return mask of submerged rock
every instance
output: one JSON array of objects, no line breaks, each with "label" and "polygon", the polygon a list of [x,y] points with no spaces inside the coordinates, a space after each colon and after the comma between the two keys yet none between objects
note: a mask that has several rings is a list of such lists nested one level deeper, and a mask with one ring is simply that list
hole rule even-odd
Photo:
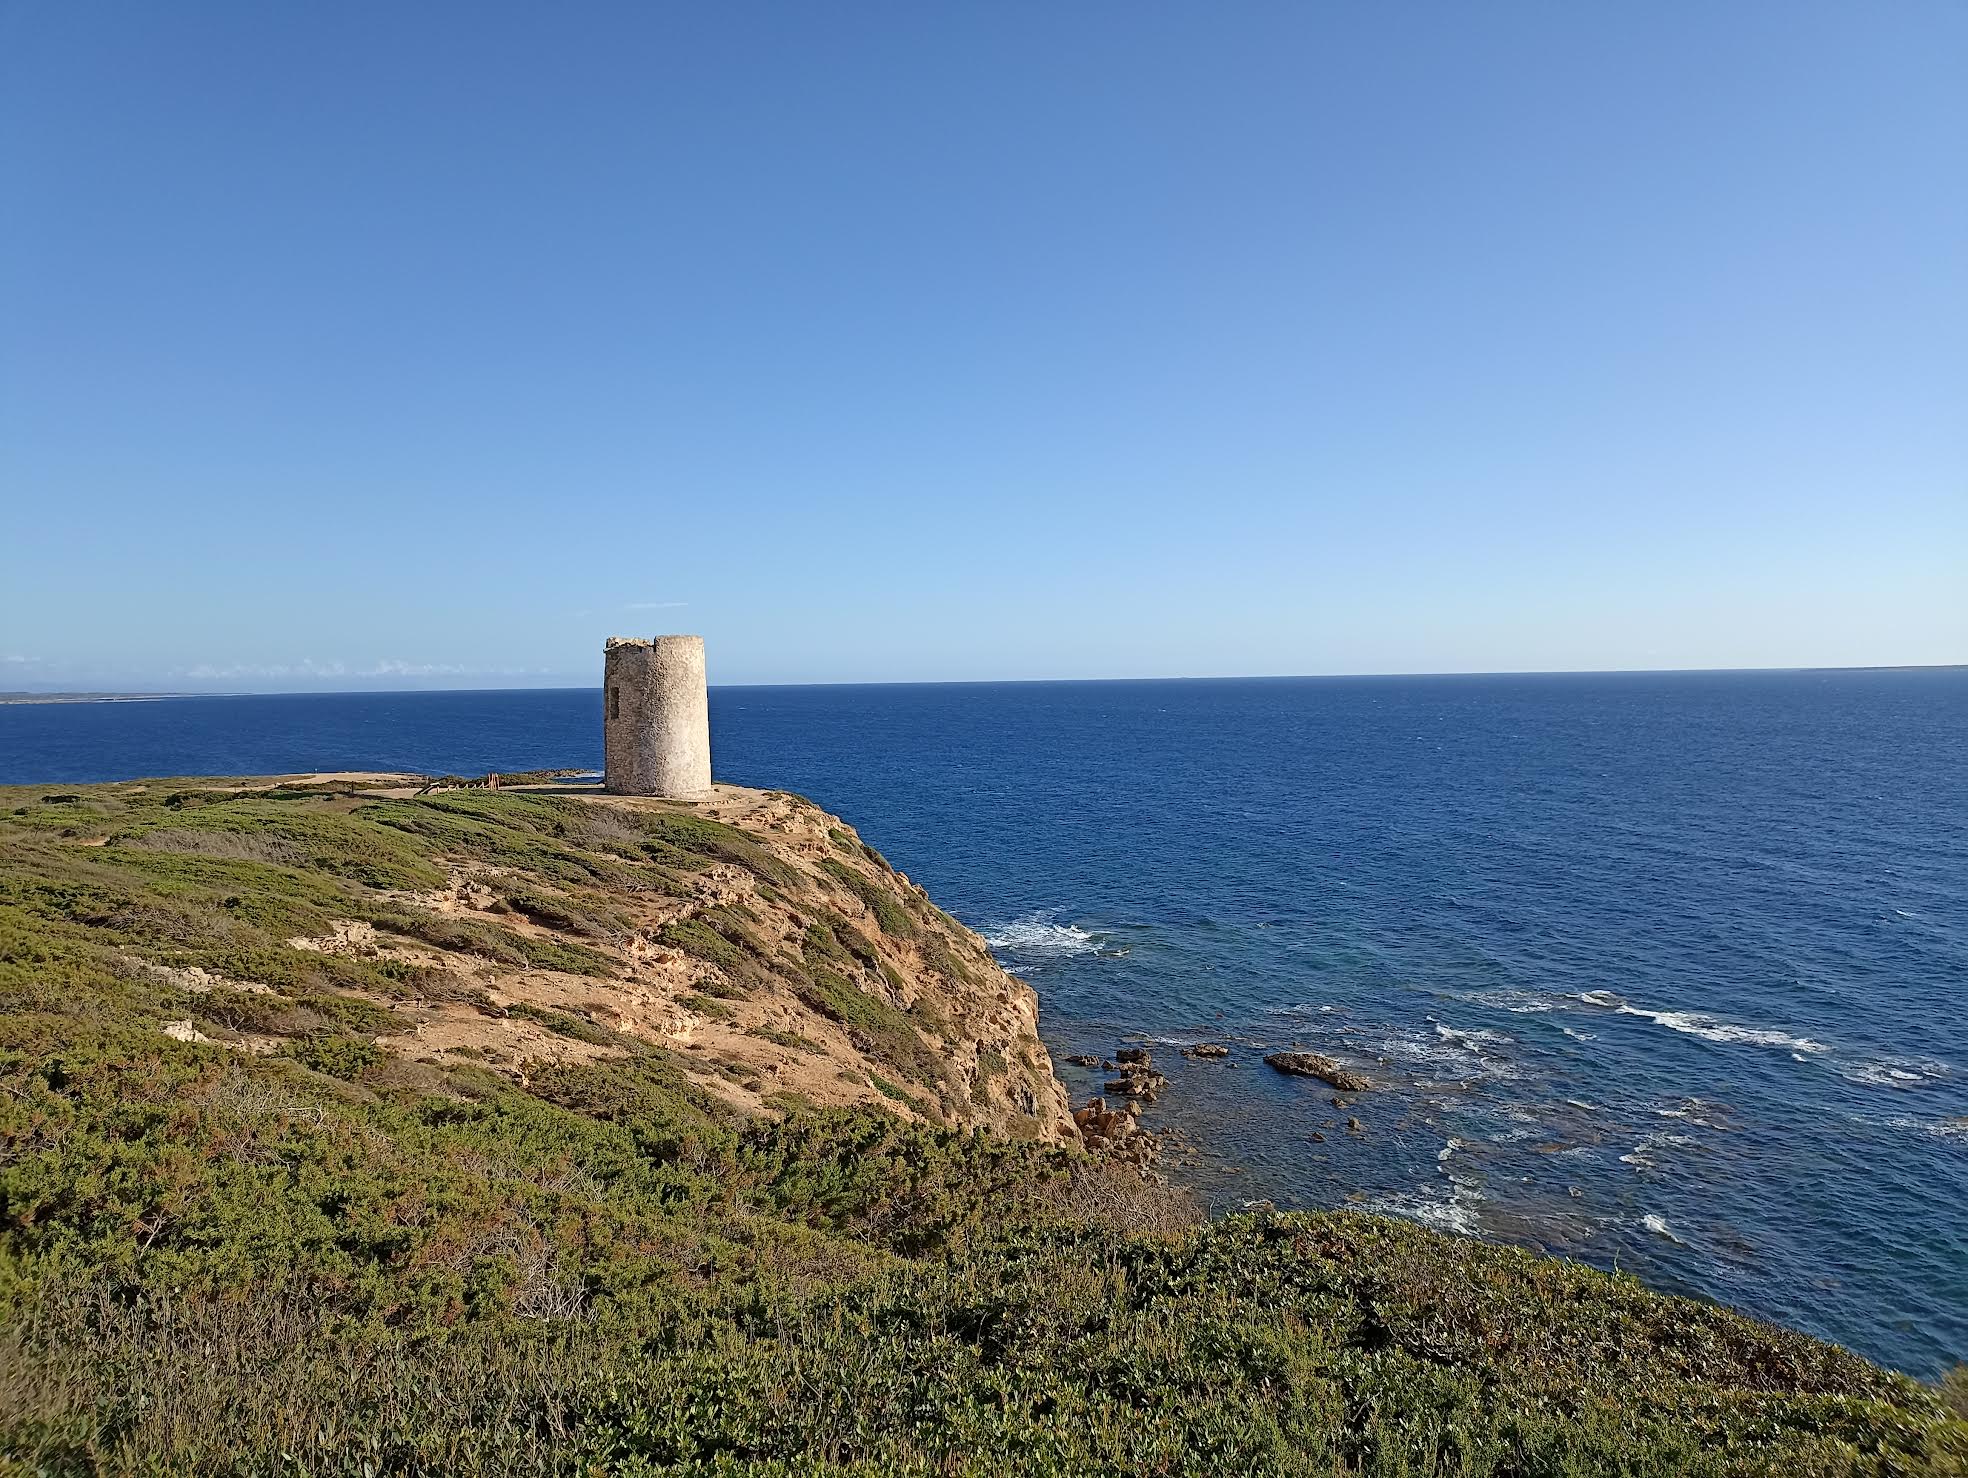
[{"label": "submerged rock", "polygon": [[1188,1059],[1219,1059],[1228,1057],[1230,1049],[1226,1045],[1214,1043],[1200,1043],[1184,1049],[1181,1054]]},{"label": "submerged rock", "polygon": [[1370,1080],[1330,1058],[1315,1053],[1295,1051],[1268,1054],[1263,1061],[1275,1070],[1286,1075],[1316,1078],[1346,1092],[1366,1091],[1373,1086]]}]

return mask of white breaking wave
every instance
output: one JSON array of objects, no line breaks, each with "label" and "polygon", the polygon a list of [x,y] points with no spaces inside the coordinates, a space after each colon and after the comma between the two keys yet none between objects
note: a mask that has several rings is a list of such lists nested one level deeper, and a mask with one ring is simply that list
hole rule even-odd
[{"label": "white breaking wave", "polygon": [[1685,1121],[1705,1128],[1724,1129],[1729,1127],[1723,1117],[1725,1112],[1720,1106],[1701,1099],[1690,1097],[1673,1107],[1656,1107],[1652,1110],[1657,1116]]},{"label": "white breaking wave", "polygon": [[1474,1236],[1481,1233],[1481,1222],[1477,1208],[1483,1199],[1480,1191],[1472,1181],[1454,1179],[1447,1199],[1421,1191],[1409,1193],[1392,1193],[1376,1197],[1364,1203],[1363,1209],[1382,1214],[1398,1216],[1444,1231]]},{"label": "white breaking wave", "polygon": [[1486,1047],[1510,1045],[1516,1040],[1503,1033],[1479,1028],[1456,1028],[1439,1022],[1434,1025],[1435,1033],[1444,1040],[1463,1047],[1471,1051],[1480,1052]]},{"label": "white breaking wave", "polygon": [[1877,1121],[1884,1127],[1921,1133],[1947,1142],[1968,1145],[1968,1116],[1937,1120],[1921,1119],[1908,1116],[1897,1116]]},{"label": "white breaking wave", "polygon": [[1637,1172],[1655,1168],[1654,1152],[1664,1148],[1695,1145],[1697,1141],[1687,1136],[1675,1134],[1649,1134],[1644,1136],[1630,1153],[1619,1157],[1620,1162],[1633,1166]]},{"label": "white breaking wave", "polygon": [[1499,1034],[1473,1034],[1487,1039],[1480,1043],[1462,1040],[1463,1034],[1437,1023],[1428,1034],[1413,1028],[1398,1028],[1370,1039],[1347,1043],[1357,1051],[1403,1065],[1414,1071],[1435,1079],[1465,1082],[1477,1079],[1513,1080],[1522,1076],[1520,1070],[1493,1050],[1485,1051],[1480,1048],[1512,1040]]},{"label": "white breaking wave", "polygon": [[1594,990],[1582,993],[1580,999],[1594,1006],[1649,1020],[1668,1029],[1715,1043],[1753,1045],[1786,1049],[1795,1054],[1822,1054],[1832,1050],[1829,1045],[1775,1028],[1759,1027],[1730,1022],[1704,1013],[1653,1010],[1632,1005],[1611,991]]},{"label": "white breaking wave", "polygon": [[1681,1240],[1672,1230],[1666,1218],[1656,1213],[1648,1213],[1642,1217],[1641,1224],[1645,1229],[1681,1246]]},{"label": "white breaking wave", "polygon": [[1101,953],[1105,944],[1103,937],[1071,925],[1053,922],[1051,911],[1033,913],[1012,921],[984,934],[985,942],[993,949],[1030,958],[1056,958]]},{"label": "white breaking wave", "polygon": [[1952,1070],[1948,1064],[1934,1059],[1917,1058],[1884,1058],[1840,1067],[1840,1074],[1848,1080],[1862,1085],[1902,1089],[1918,1087],[1948,1076]]},{"label": "white breaking wave", "polygon": [[1561,1000],[1548,994],[1529,990],[1509,988],[1497,988],[1461,994],[1458,999],[1515,1014],[1537,1014],[1550,1012],[1563,1006]]}]

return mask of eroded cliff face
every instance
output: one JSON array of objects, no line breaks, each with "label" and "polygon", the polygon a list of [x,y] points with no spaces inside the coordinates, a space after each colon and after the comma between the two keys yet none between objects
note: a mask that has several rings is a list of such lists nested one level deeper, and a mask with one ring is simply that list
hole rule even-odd
[{"label": "eroded cliff face", "polygon": [[[1076,1140],[1069,1103],[1036,1030],[1038,1002],[1032,988],[1000,968],[981,939],[942,911],[839,819],[788,793],[716,786],[711,800],[688,805],[567,788],[472,793],[472,807],[490,812],[550,800],[567,813],[555,851],[595,857],[595,876],[548,859],[530,868],[463,849],[430,854],[449,876],[440,889],[384,892],[382,924],[339,918],[326,933],[288,940],[299,949],[362,958],[447,982],[443,988],[388,1002],[409,1028],[376,1038],[378,1047],[409,1060],[482,1062],[523,1080],[534,1064],[627,1057],[639,1042],[660,1047],[700,1085],[745,1111],[774,1115],[799,1105],[876,1104],[911,1119],[1055,1141]],[[489,958],[470,930],[479,922],[534,942],[526,963]],[[412,801],[413,795],[379,777],[335,777],[367,785],[364,802]],[[582,952],[582,970],[543,968],[556,945]],[[390,910],[454,925],[390,927]]]}]

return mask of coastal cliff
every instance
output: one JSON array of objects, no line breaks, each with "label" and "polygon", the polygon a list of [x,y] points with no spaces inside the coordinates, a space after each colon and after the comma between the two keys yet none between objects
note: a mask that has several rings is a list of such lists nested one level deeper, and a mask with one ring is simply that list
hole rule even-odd
[{"label": "coastal cliff", "polygon": [[1528,1478],[1533,1475],[1963,1474],[1968,1468],[1963,1388],[1936,1391],[1814,1339],[1562,1261],[1361,1214],[1249,1213],[1206,1223],[1181,1194],[1081,1145],[1037,1034],[1033,994],[841,822],[792,795],[725,788],[688,807],[553,786],[435,788],[408,776],[316,775],[0,790],[0,1474],[597,1475],[1143,1473]]},{"label": "coastal cliff", "polygon": [[[912,1120],[1056,1143],[1077,1138],[1066,1097],[1038,1035],[1036,994],[997,964],[980,938],[941,910],[837,817],[792,794],[718,785],[708,801],[685,805],[555,784],[431,790],[415,775],[344,774],[102,787],[54,801],[37,794],[32,845],[64,855],[57,873],[108,883],[116,869],[154,884],[155,896],[126,905],[158,926],[132,930],[118,963],[152,985],[162,1031],[260,1056],[339,1050],[430,1065],[482,1064],[525,1085],[544,1070],[659,1058],[694,1086],[748,1115],[868,1103]],[[221,897],[207,917],[187,916],[180,900],[228,862],[310,879],[309,887]]]}]

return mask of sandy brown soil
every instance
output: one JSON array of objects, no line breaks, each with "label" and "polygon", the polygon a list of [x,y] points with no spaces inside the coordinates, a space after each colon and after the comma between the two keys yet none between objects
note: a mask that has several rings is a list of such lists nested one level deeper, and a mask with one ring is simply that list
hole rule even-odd
[{"label": "sandy brown soil", "polygon": [[[389,901],[446,918],[487,920],[532,939],[564,938],[610,957],[610,978],[505,964],[340,920],[326,936],[288,941],[295,948],[393,959],[442,971],[454,999],[392,1000],[389,1007],[415,1024],[378,1044],[408,1058],[427,1061],[480,1060],[524,1078],[531,1064],[627,1057],[631,1046],[606,1034],[662,1046],[701,1085],[744,1111],[773,1113],[798,1100],[822,1106],[869,1103],[930,1122],[983,1125],[1054,1140],[1076,1137],[1067,1099],[1037,1034],[1037,999],[1030,987],[999,968],[980,938],[937,910],[922,890],[867,851],[846,824],[794,795],[719,785],[706,802],[689,805],[604,795],[591,786],[527,787],[580,794],[596,807],[628,812],[651,809],[701,816],[738,828],[790,871],[791,885],[765,886],[756,873],[725,860],[688,875],[689,896],[613,891],[606,901],[632,925],[611,939],[562,935],[513,912],[502,900],[514,884],[545,892],[552,883],[457,858],[444,888]],[[879,1036],[819,1010],[796,982],[812,969],[808,928],[827,919],[854,932],[868,958],[831,964],[920,1039],[922,1050],[900,1060]],[[728,929],[735,918],[763,952],[758,967],[736,972],[664,939],[665,927],[708,918]],[[371,797],[415,794],[421,778],[365,772],[319,772],[283,779],[295,784],[353,783]],[[839,880],[844,867],[891,897],[908,916],[907,934],[886,932],[865,900]],[[553,1013],[607,1029],[587,1041],[540,1019]]]}]

